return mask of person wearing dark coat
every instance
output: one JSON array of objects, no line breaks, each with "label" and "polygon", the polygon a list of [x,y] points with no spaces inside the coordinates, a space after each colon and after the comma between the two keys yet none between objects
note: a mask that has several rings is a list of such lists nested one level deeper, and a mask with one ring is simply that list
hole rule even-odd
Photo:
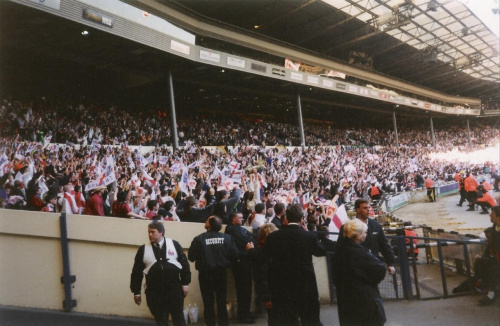
[{"label": "person wearing dark coat", "polygon": [[194,238],[188,251],[188,258],[191,262],[195,262],[195,267],[199,272],[199,281],[200,289],[204,305],[204,313],[205,323],[209,326],[216,326],[216,321],[214,303],[214,297],[217,304],[217,318],[219,326],[227,326],[229,323],[226,305],[227,293],[227,269],[231,263],[238,258],[238,250],[231,236],[219,232],[222,227],[222,222],[220,218],[215,216],[210,216],[205,223],[205,228],[207,232],[201,234]]},{"label": "person wearing dark coat", "polygon": [[190,196],[185,199],[181,200],[177,208],[176,212],[179,218],[182,222],[186,222],[205,223],[208,217],[211,215],[214,204],[215,206],[215,201],[211,201],[204,207],[200,208],[196,207],[197,202],[194,196]]},{"label": "person wearing dark coat", "polygon": [[385,264],[378,259],[367,249],[361,245],[366,237],[366,233],[368,228],[366,224],[357,219],[353,219],[346,223],[343,230],[345,239],[339,245],[336,253],[334,257],[333,270],[333,279],[336,287],[339,321],[341,326],[382,326],[386,322],[386,318],[382,300],[378,288],[378,284],[384,279],[386,272]]},{"label": "person wearing dark coat", "polygon": [[500,306],[500,206],[495,206],[491,208],[490,219],[493,225],[484,231],[488,245],[482,256],[476,260],[474,267],[475,274],[483,280],[484,285],[488,288],[488,293],[478,302],[482,306],[486,306],[494,304]]},{"label": "person wearing dark coat", "polygon": [[226,215],[222,219],[226,225],[229,220],[229,216],[233,210],[234,210],[238,203],[240,199],[241,195],[241,189],[237,186],[235,186],[233,190],[229,193],[225,190],[221,190],[216,192],[216,202],[219,203],[223,203],[226,207]]},{"label": "person wearing dark coat", "polygon": [[233,239],[239,252],[239,259],[231,263],[231,266],[235,281],[236,293],[238,305],[238,319],[239,323],[248,324],[252,324],[256,321],[252,318],[250,310],[252,294],[253,274],[253,264],[246,251],[246,245],[251,242],[251,243],[256,244],[257,236],[246,229],[242,226],[243,220],[243,215],[241,212],[233,211],[230,215],[230,220],[225,230],[225,234],[230,235]]},{"label": "person wearing dark coat", "polygon": [[[366,240],[361,244],[366,248],[375,256],[381,258],[378,254],[382,254],[383,258],[388,270],[391,275],[395,273],[395,267],[394,269],[395,260],[393,251],[385,236],[384,232],[380,224],[374,219],[369,218],[369,202],[363,199],[359,199],[355,201],[356,218],[368,225]],[[338,246],[344,240],[343,225],[339,231]]]},{"label": "person wearing dark coat", "polygon": [[[270,261],[262,259],[261,251],[267,240],[269,234],[278,230],[275,224],[271,223],[267,223],[259,228],[258,239],[258,244],[256,249],[252,251],[251,259],[254,263],[255,281],[255,291],[259,304],[263,304],[267,310],[268,318],[268,325],[271,326],[277,325],[280,321],[276,321],[276,317],[272,308],[272,297],[269,288],[268,273]],[[254,247],[254,242],[248,243],[246,247],[247,251]]]},{"label": "person wearing dark coat", "polygon": [[174,326],[185,326],[186,322],[183,314],[184,298],[188,292],[188,286],[191,281],[190,265],[185,255],[181,246],[177,241],[164,237],[164,227],[162,222],[154,221],[148,225],[148,233],[150,242],[140,247],[137,252],[131,276],[130,288],[134,295],[134,300],[137,305],[140,305],[142,300],[141,293],[141,287],[144,274],[146,278],[146,298],[147,304],[156,321],[157,325],[168,325],[168,318],[171,314]]},{"label": "person wearing dark coat", "polygon": [[262,248],[260,254],[263,261],[269,261],[269,273],[268,277],[269,287],[272,299],[271,304],[273,312],[276,318],[276,325],[291,326],[298,325],[307,326],[315,326],[322,325],[320,321],[320,312],[319,297],[312,256],[326,256],[325,250],[314,233],[305,230],[305,221],[301,205],[295,204],[288,206],[283,221],[284,228],[268,235],[266,244]]}]

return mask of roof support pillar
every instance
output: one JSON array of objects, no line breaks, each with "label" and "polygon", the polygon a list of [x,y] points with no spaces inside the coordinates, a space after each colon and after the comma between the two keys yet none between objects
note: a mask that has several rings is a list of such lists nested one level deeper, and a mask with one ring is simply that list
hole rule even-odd
[{"label": "roof support pillar", "polygon": [[433,124],[433,119],[431,115],[430,117],[430,124],[432,139],[432,144],[435,149],[436,147],[435,136]]},{"label": "roof support pillar", "polygon": [[393,119],[393,123],[395,136],[395,146],[398,147],[399,147],[398,135],[396,119],[396,114],[395,109],[393,109],[393,113],[392,115]]},{"label": "roof support pillar", "polygon": [[301,102],[300,92],[301,91],[297,90],[297,107],[298,117],[300,132],[301,145],[303,152],[305,149],[305,139],[303,123],[302,117]]},{"label": "roof support pillar", "polygon": [[468,117],[466,121],[467,123],[467,127],[468,143],[469,147],[471,147],[471,141],[470,130],[469,119]]},{"label": "roof support pillar", "polygon": [[178,141],[176,118],[175,102],[173,84],[172,74],[170,68],[168,70],[168,86],[169,94],[170,110],[172,129],[172,134],[173,150],[178,149],[179,146]]}]

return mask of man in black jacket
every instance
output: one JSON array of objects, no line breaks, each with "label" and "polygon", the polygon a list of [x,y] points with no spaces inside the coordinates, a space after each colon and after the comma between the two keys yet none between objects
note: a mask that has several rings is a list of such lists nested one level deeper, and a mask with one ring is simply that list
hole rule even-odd
[{"label": "man in black jacket", "polygon": [[493,206],[490,214],[490,218],[493,225],[484,231],[488,244],[487,248],[486,248],[482,257],[476,260],[474,268],[476,275],[483,280],[484,284],[488,289],[488,293],[478,302],[482,306],[487,306],[495,303],[500,306],[500,206]]},{"label": "man in black jacket", "polygon": [[322,325],[320,321],[320,310],[318,289],[312,260],[312,256],[325,256],[325,249],[319,242],[316,234],[304,230],[302,224],[304,217],[301,206],[296,203],[287,208],[283,221],[284,228],[270,234],[260,254],[263,259],[269,262],[269,289],[271,293],[273,314],[278,325],[288,326],[301,325],[315,326]]},{"label": "man in black jacket", "polygon": [[234,275],[238,307],[238,317],[239,323],[248,324],[254,324],[255,320],[251,317],[250,310],[252,293],[253,267],[252,261],[249,258],[246,248],[247,243],[252,242],[256,247],[257,236],[246,229],[242,227],[243,219],[243,215],[241,212],[233,211],[230,215],[230,223],[226,226],[225,234],[231,235],[239,252],[239,259],[231,264],[231,267]]},{"label": "man in black jacket", "polygon": [[204,315],[205,321],[208,326],[215,326],[214,295],[217,302],[217,314],[219,326],[224,326],[228,325],[228,316],[226,307],[227,289],[227,269],[231,263],[238,258],[238,251],[231,236],[221,233],[222,223],[221,219],[215,216],[210,216],[205,223],[205,228],[207,231],[194,238],[188,252],[188,258],[191,262],[195,262],[195,267],[199,272],[199,283],[204,305]]},{"label": "man in black jacket", "polygon": [[241,195],[241,190],[238,185],[235,185],[232,191],[229,193],[225,190],[221,190],[216,192],[216,202],[219,203],[219,202],[224,203],[225,206],[226,204],[226,216],[222,217],[224,225],[225,223],[226,225],[229,220],[229,216],[233,210],[234,210],[238,203],[240,199]]},{"label": "man in black jacket", "polygon": [[[395,261],[394,255],[391,247],[387,240],[380,224],[374,219],[368,218],[370,207],[367,200],[359,199],[355,201],[356,218],[367,224],[368,228],[366,240],[361,245],[368,249],[374,256],[379,257],[379,253],[381,253],[387,266],[388,271],[391,275],[395,273],[394,265]],[[339,246],[344,239],[343,227],[340,228],[338,242]]]},{"label": "man in black jacket", "polygon": [[183,314],[184,298],[188,292],[188,286],[191,281],[190,265],[183,251],[181,246],[177,241],[164,237],[164,227],[162,222],[154,221],[148,225],[148,233],[150,242],[140,247],[136,255],[131,277],[130,288],[134,295],[134,300],[137,305],[140,305],[142,300],[141,293],[141,287],[143,275],[146,275],[146,296],[147,304],[156,321],[157,325],[168,325],[168,316],[171,315],[175,326],[185,326],[186,322]]}]

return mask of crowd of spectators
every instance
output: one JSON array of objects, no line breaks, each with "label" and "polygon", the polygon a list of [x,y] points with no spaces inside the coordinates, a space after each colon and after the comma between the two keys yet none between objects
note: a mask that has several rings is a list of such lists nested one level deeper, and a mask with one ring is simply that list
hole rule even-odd
[{"label": "crowd of spectators", "polygon": [[[87,146],[95,139],[102,145],[115,145],[123,143],[151,146],[172,145],[172,134],[171,121],[166,111],[123,110],[116,107],[105,108],[94,105],[63,105],[49,104],[43,101],[29,104],[17,101],[5,101],[1,102],[0,115],[2,121],[0,128],[3,141],[39,141],[43,137],[51,134],[53,143],[66,143]],[[267,120],[241,115],[221,115],[196,112],[192,113],[184,112],[178,114],[177,128],[180,144],[190,141],[199,146],[225,145],[230,146],[274,146],[278,145],[291,146],[301,146],[299,124],[283,123],[284,119],[271,118]],[[305,145],[310,146],[332,146],[343,145],[366,146],[393,146],[395,142],[395,133],[391,127],[375,128],[354,122],[355,127],[336,127],[326,124],[305,122],[304,126],[305,132]],[[436,149],[443,150],[467,145],[467,129],[465,125],[435,130]],[[401,129],[398,133],[399,146],[418,147],[429,147],[433,144],[430,127],[417,126]],[[487,144],[498,135],[498,130],[481,125],[471,128],[471,146],[476,147]]]},{"label": "crowd of spectators", "polygon": [[[423,180],[430,175],[435,180],[452,180],[456,172],[467,169],[476,174],[498,174],[498,161],[472,164],[430,158],[432,151],[444,151],[458,148],[464,152],[491,145],[499,139],[499,129],[492,127],[477,126],[471,129],[471,144],[469,148],[465,130],[457,127],[436,131],[436,148],[432,148],[430,131],[403,129],[398,132],[399,147],[394,147],[394,131],[371,128],[337,129],[327,125],[306,125],[306,148],[285,149],[290,145],[300,145],[298,126],[285,123],[223,118],[217,119],[205,115],[178,118],[178,138],[187,146],[171,149],[171,120],[161,111],[151,113],[122,111],[114,107],[106,109],[96,106],[60,106],[3,101],[0,111],[1,197],[2,207],[50,211],[61,211],[138,218],[160,217],[169,220],[204,221],[215,208],[219,210],[222,219],[226,221],[233,206],[246,213],[245,219],[258,221],[263,214],[269,221],[274,217],[271,209],[276,202],[293,203],[303,202],[305,194],[316,203],[339,196],[339,203],[349,202],[357,198],[368,198],[371,187],[375,184],[383,192],[401,192],[423,187]],[[94,187],[92,181],[109,175],[110,168],[117,180]],[[145,145],[155,146],[153,153],[144,153]],[[188,176],[182,183],[184,170]],[[97,196],[104,199],[96,203]],[[208,145],[220,147],[203,148]]]}]

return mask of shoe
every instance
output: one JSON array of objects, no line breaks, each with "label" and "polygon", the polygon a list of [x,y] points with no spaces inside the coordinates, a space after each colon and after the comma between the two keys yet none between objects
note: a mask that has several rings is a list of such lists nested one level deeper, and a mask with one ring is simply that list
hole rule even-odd
[{"label": "shoe", "polygon": [[486,296],[482,298],[479,302],[479,306],[488,306],[493,304],[495,300],[490,298]]},{"label": "shoe", "polygon": [[489,212],[487,211],[481,211],[480,214],[489,214]]},{"label": "shoe", "polygon": [[248,317],[250,318],[243,319],[239,319],[238,322],[240,324],[254,324],[256,323],[255,319]]},{"label": "shoe", "polygon": [[461,207],[463,206],[460,204],[456,204],[456,206]]},{"label": "shoe", "polygon": [[474,211],[476,210],[472,207],[470,207],[470,208],[465,211]]}]

